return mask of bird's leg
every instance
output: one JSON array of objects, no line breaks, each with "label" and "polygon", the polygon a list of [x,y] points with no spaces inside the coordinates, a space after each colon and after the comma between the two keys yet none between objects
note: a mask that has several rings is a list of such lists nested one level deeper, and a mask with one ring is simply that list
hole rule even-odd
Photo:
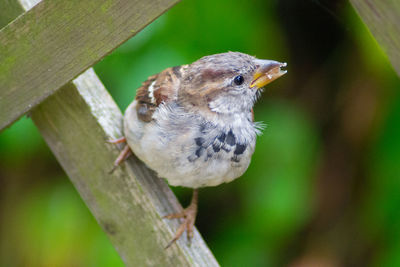
[{"label": "bird's leg", "polygon": [[[120,153],[116,160],[114,161],[114,165],[110,173],[114,172],[115,169],[132,154],[132,152],[128,145],[126,144],[123,149]],[[116,139],[112,140],[108,140],[109,143],[115,144],[124,143],[126,142],[126,138],[124,137],[123,137]]]},{"label": "bird's leg", "polygon": [[126,138],[124,137],[120,137],[120,138],[108,140],[107,142],[114,144],[125,143],[126,143]]},{"label": "bird's leg", "polygon": [[183,218],[183,222],[179,227],[175,234],[174,238],[170,241],[166,247],[167,248],[169,247],[180,238],[184,231],[186,230],[188,240],[189,240],[193,237],[193,233],[194,225],[197,213],[198,201],[198,189],[194,189],[190,205],[181,212],[164,216],[164,218],[170,219],[179,218]]}]

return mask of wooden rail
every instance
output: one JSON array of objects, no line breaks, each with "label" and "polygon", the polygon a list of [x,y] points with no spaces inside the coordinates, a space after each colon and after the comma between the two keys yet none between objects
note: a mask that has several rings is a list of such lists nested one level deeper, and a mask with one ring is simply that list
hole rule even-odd
[{"label": "wooden rail", "polygon": [[[8,111],[1,106],[1,112],[6,111],[1,123],[12,120],[29,110],[34,122],[96,219],[127,266],[219,266],[196,230],[190,247],[184,237],[169,249],[163,249],[173,236],[178,226],[178,221],[162,219],[163,215],[179,211],[181,207],[169,187],[141,162],[133,157],[113,174],[109,174],[114,160],[119,152],[115,145],[107,144],[107,140],[121,136],[122,114],[91,68],[75,79],[58,90],[59,85],[71,80],[86,67],[95,62],[118,45],[125,38],[132,35],[131,29],[139,29],[169,8],[174,1],[132,1],[137,4],[135,8],[146,6],[146,10],[135,21],[125,18],[135,12],[125,10],[133,7],[126,1],[97,1],[107,11],[112,10],[126,19],[130,25],[121,25],[122,20],[115,18],[117,24],[111,23],[112,19],[108,15],[109,25],[119,25],[124,29],[118,29],[116,33],[111,33],[112,27],[104,30],[113,37],[111,38],[101,33],[98,27],[97,34],[103,35],[102,45],[94,44],[96,53],[82,59],[85,63],[79,62],[79,53],[74,52],[69,63],[68,54],[64,49],[71,50],[57,41],[52,40],[48,30],[35,32],[50,54],[45,63],[39,60],[39,53],[31,56],[25,53],[29,68],[27,69],[22,58],[12,62],[30,73],[25,74],[11,66],[21,77],[11,72],[2,76],[1,105],[7,101],[17,101],[6,104],[10,108],[13,104],[19,107]],[[44,1],[19,17],[0,32],[0,42],[11,52],[0,55],[18,54],[12,44],[17,43],[21,49],[25,49],[21,44],[25,39],[17,36],[37,36],[30,32],[36,28],[30,24],[40,23],[44,24],[60,22],[50,11],[64,17],[66,23],[61,28],[51,27],[53,30],[79,32],[75,27],[87,32],[87,29],[78,23],[68,23],[75,17],[74,12],[78,10],[83,23],[89,24],[106,18],[90,11],[99,7],[92,1],[84,1],[86,9],[73,9],[62,1]],[[10,0],[0,0],[0,7],[6,6],[16,14],[24,10]],[[40,98],[18,100],[28,89],[40,95]],[[86,53],[71,42],[76,41],[72,35],[68,35],[71,39],[62,39],[84,54]],[[41,64],[46,65],[52,75],[60,75],[64,78],[50,78]],[[31,0],[23,0],[24,8],[28,9],[35,3]],[[31,108],[53,91],[58,91],[36,107]],[[42,85],[45,90],[40,87],[40,79],[52,79]],[[60,59],[63,63],[54,62],[56,55],[62,55]],[[71,5],[77,7],[81,1],[71,1]],[[36,85],[29,85],[31,77]],[[31,51],[36,52],[27,48],[21,52]],[[49,37],[51,44],[45,44]],[[64,68],[68,75],[62,74]],[[108,40],[113,44],[104,44]],[[36,41],[36,46],[40,46],[40,42]],[[85,37],[86,42],[93,42]],[[35,72],[40,77],[33,77]],[[85,25],[94,30],[93,26]],[[28,24],[23,25],[22,20]]]},{"label": "wooden rail", "polygon": [[375,38],[387,55],[392,65],[400,77],[400,0],[350,0],[355,9],[368,27]]},{"label": "wooden rail", "polygon": [[[177,2],[178,0],[105,0],[43,0],[23,15],[14,20],[0,31],[0,130],[9,125],[33,107],[41,102],[61,87],[97,62],[126,40],[134,35]],[[12,13],[8,7],[1,13]],[[4,0],[0,9],[11,0]]]}]

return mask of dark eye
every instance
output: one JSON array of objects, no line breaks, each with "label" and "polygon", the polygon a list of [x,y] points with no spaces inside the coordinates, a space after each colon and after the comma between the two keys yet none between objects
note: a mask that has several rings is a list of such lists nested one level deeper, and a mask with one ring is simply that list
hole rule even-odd
[{"label": "dark eye", "polygon": [[236,85],[240,85],[243,84],[244,80],[243,76],[241,75],[239,75],[234,78],[234,82]]}]

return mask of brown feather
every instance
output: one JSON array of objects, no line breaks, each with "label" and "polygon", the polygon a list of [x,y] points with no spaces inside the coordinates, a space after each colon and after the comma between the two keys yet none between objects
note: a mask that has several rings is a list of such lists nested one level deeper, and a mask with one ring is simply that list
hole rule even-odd
[{"label": "brown feather", "polygon": [[[168,68],[158,74],[149,77],[142,85],[137,91],[135,99],[138,101],[137,108],[136,106],[137,114],[139,119],[145,122],[150,122],[155,111],[158,106],[162,103],[167,103],[176,99],[177,95],[177,91],[179,86],[179,79],[178,75],[181,75],[180,71],[181,67],[175,67],[173,68]],[[149,90],[152,84],[153,94]]]}]

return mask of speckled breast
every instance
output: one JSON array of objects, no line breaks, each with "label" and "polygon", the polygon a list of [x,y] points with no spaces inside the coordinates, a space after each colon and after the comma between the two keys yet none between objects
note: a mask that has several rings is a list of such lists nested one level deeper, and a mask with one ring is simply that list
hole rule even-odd
[{"label": "speckled breast", "polygon": [[156,113],[152,122],[143,122],[138,120],[134,106],[127,108],[124,123],[126,136],[129,145],[134,153],[149,167],[158,173],[159,177],[166,178],[171,185],[195,188],[207,186],[215,186],[239,177],[244,173],[249,165],[251,156],[254,152],[255,142],[255,134],[245,138],[240,137],[244,129],[224,128],[196,117],[182,117],[177,121],[176,117],[169,118]]}]

